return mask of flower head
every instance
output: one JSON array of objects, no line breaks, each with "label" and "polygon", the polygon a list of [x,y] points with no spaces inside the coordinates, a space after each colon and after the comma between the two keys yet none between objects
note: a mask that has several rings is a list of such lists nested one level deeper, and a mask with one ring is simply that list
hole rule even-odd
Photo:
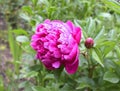
[{"label": "flower head", "polygon": [[80,42],[81,36],[81,29],[78,27],[74,26],[74,24],[70,21],[68,21],[65,23],[59,20],[55,20],[51,21],[47,19],[47,20],[44,21],[44,23],[39,24],[36,29],[35,34],[32,36],[31,41],[31,45],[33,49],[37,52],[36,57],[44,64],[47,69],[51,70],[59,68],[63,65],[65,68],[67,72],[67,73],[72,74],[76,72],[79,64],[79,48],[78,46]]}]

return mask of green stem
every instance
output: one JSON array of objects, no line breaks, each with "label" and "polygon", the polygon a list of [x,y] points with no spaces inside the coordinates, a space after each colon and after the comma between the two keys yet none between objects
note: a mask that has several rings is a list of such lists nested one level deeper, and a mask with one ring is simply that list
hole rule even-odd
[{"label": "green stem", "polygon": [[[94,66],[93,68],[93,63],[91,59],[92,54],[92,50],[90,49],[88,49],[87,52],[87,56],[86,57],[88,64],[88,77],[91,78],[92,78],[93,74]],[[92,89],[88,87],[87,90],[88,91],[92,91]]]}]

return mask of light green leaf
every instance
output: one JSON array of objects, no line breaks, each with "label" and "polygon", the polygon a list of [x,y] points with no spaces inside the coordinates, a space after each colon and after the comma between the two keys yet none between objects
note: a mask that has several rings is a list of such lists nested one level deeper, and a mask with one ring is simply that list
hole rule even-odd
[{"label": "light green leaf", "polygon": [[32,14],[32,10],[30,6],[24,6],[23,5],[22,10],[30,14]]},{"label": "light green leaf", "polygon": [[110,52],[113,50],[116,44],[116,42],[115,41],[111,41],[107,40],[108,41],[104,41],[100,43],[98,44],[100,45],[96,45],[97,48],[101,48],[101,49],[103,53],[103,57],[104,57]]},{"label": "light green leaf", "polygon": [[21,13],[20,16],[20,17],[29,22],[30,22],[31,18],[26,14],[25,13]]},{"label": "light green leaf", "polygon": [[118,83],[120,79],[119,78],[114,72],[108,71],[104,74],[104,75],[103,79],[112,83]]},{"label": "light green leaf", "polygon": [[37,4],[38,0],[32,0],[32,2],[35,6]]},{"label": "light green leaf", "polygon": [[116,43],[113,41],[107,41],[109,42],[105,42],[104,45],[105,46],[104,51],[104,57],[111,51],[114,49]]},{"label": "light green leaf", "polygon": [[97,61],[103,68],[104,66],[102,60],[103,62],[102,57],[102,56],[99,50],[96,49],[92,51],[92,55],[95,61]]},{"label": "light green leaf", "polygon": [[16,42],[17,41],[22,43],[30,41],[29,40],[27,36],[23,36],[21,35],[22,36],[17,36],[16,38]]},{"label": "light green leaf", "polygon": [[82,89],[88,87],[90,87],[90,85],[85,83],[81,83],[76,89]]},{"label": "light green leaf", "polygon": [[31,88],[33,89],[31,90],[36,91],[50,91],[50,89],[40,86],[36,86]]},{"label": "light green leaf", "polygon": [[27,35],[27,31],[26,31],[22,29],[16,29],[11,31],[17,35]]},{"label": "light green leaf", "polygon": [[28,78],[34,77],[38,75],[38,72],[34,71],[29,71],[31,72],[28,72],[23,76],[27,78],[30,77]]},{"label": "light green leaf", "polygon": [[99,17],[101,18],[105,18],[103,19],[108,18],[106,19],[110,20],[112,19],[112,15],[109,13],[100,13]]},{"label": "light green leaf", "polygon": [[98,38],[100,38],[104,35],[105,31],[105,30],[104,26],[103,26],[99,33],[97,35],[94,39],[96,41],[100,39]]},{"label": "light green leaf", "polygon": [[94,30],[95,30],[95,22],[92,18],[91,16],[88,21],[87,30],[86,30],[88,34],[88,36],[91,36],[92,35]]},{"label": "light green leaf", "polygon": [[120,47],[116,46],[115,47],[115,48],[118,58],[120,58]]}]

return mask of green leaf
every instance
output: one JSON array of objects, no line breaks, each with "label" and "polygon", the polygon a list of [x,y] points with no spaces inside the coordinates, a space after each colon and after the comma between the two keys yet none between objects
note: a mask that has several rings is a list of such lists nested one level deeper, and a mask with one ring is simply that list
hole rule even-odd
[{"label": "green leaf", "polygon": [[30,22],[31,18],[26,14],[25,13],[21,13],[20,16],[20,17],[29,22]]},{"label": "green leaf", "polygon": [[115,48],[118,58],[120,58],[120,47],[116,46],[115,47]]},{"label": "green leaf", "polygon": [[18,47],[17,41],[16,43],[15,36],[13,34],[12,30],[9,30],[8,33],[8,38],[11,52],[14,59],[14,61],[18,61],[20,58],[22,50],[21,49],[19,45]]},{"label": "green leaf", "polygon": [[54,75],[52,74],[48,74],[44,77],[43,81],[53,79],[55,79]]},{"label": "green leaf", "polygon": [[119,78],[116,74],[116,73],[109,71],[107,71],[104,75],[103,79],[112,83],[118,83],[120,79]]},{"label": "green leaf", "polygon": [[111,51],[114,49],[116,43],[113,41],[108,41],[104,42],[104,47],[105,45],[104,52],[104,57]]},{"label": "green leaf", "polygon": [[114,40],[119,38],[116,38],[117,34],[117,31],[113,29],[111,29],[108,34],[110,40]]},{"label": "green leaf", "polygon": [[21,57],[22,57],[22,58],[25,62],[24,63],[28,64],[28,61],[31,62],[31,65],[35,60],[36,62],[35,57],[33,54],[27,53],[23,53]]},{"label": "green leaf", "polygon": [[74,24],[79,27],[82,27],[80,26],[81,22],[80,20],[75,20],[74,18]]},{"label": "green leaf", "polygon": [[93,88],[95,84],[93,80],[87,77],[82,77],[77,80],[78,84],[81,84],[75,89],[82,89],[88,87]]},{"label": "green leaf", "polygon": [[[100,13],[99,16],[102,20],[107,19],[110,20],[112,19],[112,15],[109,13]],[[102,19],[102,18],[103,18],[104,19]]]},{"label": "green leaf", "polygon": [[32,14],[32,10],[30,6],[24,6],[23,5],[22,10],[30,14]]},{"label": "green leaf", "polygon": [[[28,68],[32,71],[39,71],[41,69],[41,65],[37,65],[39,64],[31,66]],[[36,61],[36,60],[35,59],[35,61]]]},{"label": "green leaf", "polygon": [[95,47],[93,47],[94,50],[97,54],[100,60],[103,60],[103,56],[101,50]]},{"label": "green leaf", "polygon": [[16,29],[11,31],[13,32],[13,33],[17,35],[27,35],[27,31],[26,31],[22,29]]},{"label": "green leaf", "polygon": [[100,50],[99,50],[96,48],[94,48],[95,50],[92,51],[92,55],[95,61],[97,61],[103,68],[104,66],[102,60],[103,62],[102,57]]},{"label": "green leaf", "polygon": [[27,82],[28,81],[23,81],[25,82],[21,82],[18,87],[20,88],[24,88],[26,86]]},{"label": "green leaf", "polygon": [[32,48],[30,45],[30,42],[26,42],[22,43],[21,49],[22,48],[25,52],[29,53],[34,54],[36,53]]},{"label": "green leaf", "polygon": [[110,8],[116,12],[120,14],[120,3],[116,2],[118,1],[112,0],[102,0],[103,4],[104,3]]},{"label": "green leaf", "polygon": [[104,36],[105,30],[104,26],[103,26],[99,33],[97,35],[94,39],[94,40],[97,46],[98,43],[98,46],[100,42],[104,40]]},{"label": "green leaf", "polygon": [[40,86],[36,86],[31,88],[33,89],[31,90],[36,91],[50,91],[50,89]]},{"label": "green leaf", "polygon": [[16,38],[16,42],[17,41],[22,43],[30,41],[29,40],[27,36],[23,36],[21,35],[22,36],[17,36]]},{"label": "green leaf", "polygon": [[76,91],[75,88],[74,88],[66,83],[63,87],[64,88],[62,88],[58,91]]},{"label": "green leaf", "polygon": [[37,5],[38,0],[32,0],[32,3],[35,5]]},{"label": "green leaf", "polygon": [[115,41],[111,41],[107,40],[108,41],[104,41],[97,45],[96,46],[97,48],[101,48],[102,54],[103,52],[103,57],[104,57],[110,52],[113,50],[116,44],[116,42]]},{"label": "green leaf", "polygon": [[28,72],[23,76],[27,78],[30,77],[28,78],[34,77],[38,75],[38,72],[34,71],[29,71],[31,72]]},{"label": "green leaf", "polygon": [[81,83],[76,89],[82,89],[88,87],[90,87],[90,85],[85,83]]},{"label": "green leaf", "polygon": [[88,36],[91,36],[92,35],[94,30],[95,30],[95,22],[92,18],[91,16],[88,21],[87,29],[86,29]]}]

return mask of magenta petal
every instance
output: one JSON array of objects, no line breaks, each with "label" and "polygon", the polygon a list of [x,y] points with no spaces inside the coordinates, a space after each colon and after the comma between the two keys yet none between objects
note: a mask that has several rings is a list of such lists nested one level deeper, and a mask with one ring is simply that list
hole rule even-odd
[{"label": "magenta petal", "polygon": [[73,74],[77,71],[79,63],[79,62],[78,58],[73,64],[66,64],[65,69],[66,70],[68,74]]},{"label": "magenta petal", "polygon": [[43,22],[45,23],[49,23],[50,21],[51,20],[47,19]]},{"label": "magenta petal", "polygon": [[73,61],[74,62],[69,64],[68,62],[65,66],[65,70],[66,68],[67,73],[72,74],[73,74],[77,71],[79,64],[79,59],[78,61],[79,54],[79,50],[77,50],[77,54],[75,60]]},{"label": "magenta petal", "polygon": [[45,26],[42,24],[38,24],[40,25],[37,25],[36,29],[36,33],[39,32],[41,31],[39,30]]},{"label": "magenta petal", "polygon": [[75,27],[77,28],[74,30],[76,30],[76,34],[74,35],[76,40],[78,44],[80,43],[81,35],[81,29],[79,27]]},{"label": "magenta petal", "polygon": [[68,62],[71,61],[75,60],[77,54],[78,46],[76,43],[73,47],[73,49],[71,51],[69,55],[66,55],[64,56],[67,61],[68,59]]},{"label": "magenta petal", "polygon": [[55,69],[52,67],[52,63],[50,59],[43,59],[42,62],[45,66],[46,68],[50,70]]},{"label": "magenta petal", "polygon": [[53,63],[52,62],[52,67],[57,68],[61,67],[60,66],[60,62],[58,61]]},{"label": "magenta petal", "polygon": [[74,30],[74,26],[72,22],[70,20],[66,22],[71,29],[72,30]]}]

